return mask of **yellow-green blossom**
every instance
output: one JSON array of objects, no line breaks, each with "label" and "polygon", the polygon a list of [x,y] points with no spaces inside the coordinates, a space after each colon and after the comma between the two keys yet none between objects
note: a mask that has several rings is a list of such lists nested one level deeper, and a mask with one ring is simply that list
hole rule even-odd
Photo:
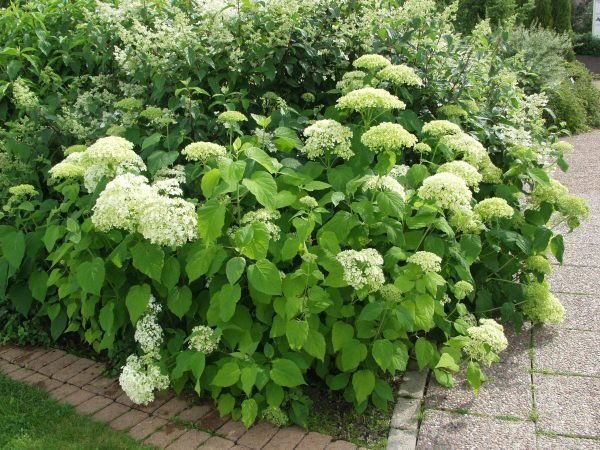
[{"label": "yellow-green blossom", "polygon": [[209,159],[226,157],[227,151],[225,147],[218,144],[200,141],[201,142],[195,142],[188,145],[183,149],[182,153],[188,161],[192,161],[207,162]]},{"label": "yellow-green blossom", "polygon": [[351,141],[353,134],[351,129],[334,120],[326,119],[324,120],[319,120],[305,129],[304,134],[307,138],[305,145],[301,150],[309,159],[316,159],[323,156],[328,156],[339,157],[346,160],[354,155],[351,146]]},{"label": "yellow-green blossom", "polygon": [[404,109],[406,105],[397,97],[391,94],[386,90],[369,87],[365,87],[350,92],[337,100],[337,109],[346,109],[355,111],[362,113],[372,110],[381,110]]},{"label": "yellow-green blossom", "polygon": [[480,217],[483,222],[488,222],[495,218],[508,218],[512,217],[514,213],[514,209],[509,205],[505,199],[494,197],[492,198],[488,198],[481,201],[473,208],[475,213]]},{"label": "yellow-green blossom", "polygon": [[453,292],[455,296],[458,300],[461,300],[474,291],[474,288],[472,284],[468,282],[461,280],[457,282],[456,282],[453,289]]},{"label": "yellow-green blossom", "polygon": [[425,272],[440,272],[442,259],[437,255],[431,252],[425,251],[419,251],[407,258],[407,262],[418,265]]},{"label": "yellow-green blossom", "polygon": [[21,197],[32,197],[38,194],[38,192],[33,185],[29,184],[19,184],[21,185],[16,185],[9,188],[9,193],[14,197],[20,198]]},{"label": "yellow-green blossom", "polygon": [[534,323],[552,323],[557,324],[563,321],[565,311],[563,306],[560,302],[550,291],[550,285],[545,281],[541,283],[533,283],[524,287],[525,302],[523,306],[523,313]]},{"label": "yellow-green blossom", "polygon": [[545,256],[541,255],[535,255],[529,257],[525,260],[524,265],[527,270],[535,272],[546,275],[550,274],[552,271],[551,264]]},{"label": "yellow-green blossom", "polygon": [[226,111],[218,114],[217,120],[222,123],[233,124],[246,121],[248,120],[245,115],[237,111]]},{"label": "yellow-green blossom", "polygon": [[445,120],[434,120],[423,125],[422,131],[424,133],[432,136],[439,137],[449,135],[457,135],[462,133],[460,126],[452,122]]},{"label": "yellow-green blossom", "polygon": [[391,65],[384,68],[378,72],[377,76],[382,80],[388,81],[394,85],[399,86],[405,85],[412,86],[420,86],[423,84],[420,78],[413,69],[405,65]]},{"label": "yellow-green blossom", "polygon": [[472,188],[476,191],[479,184],[482,180],[482,176],[475,167],[468,163],[464,161],[452,161],[447,163],[443,164],[438,168],[437,173],[442,173],[446,172],[451,173],[463,179],[468,186]]},{"label": "yellow-green blossom", "polygon": [[445,172],[446,173],[439,173],[425,179],[422,186],[418,190],[418,196],[425,200],[434,200],[442,208],[455,212],[464,209],[469,209],[472,197],[472,193],[463,179],[453,174]]},{"label": "yellow-green blossom", "polygon": [[362,135],[361,142],[371,150],[377,153],[384,151],[396,152],[405,147],[411,147],[415,145],[417,141],[417,137],[408,132],[402,125],[388,122],[385,122],[371,128]]},{"label": "yellow-green blossom", "polygon": [[490,365],[494,362],[498,361],[498,354],[507,348],[508,342],[504,334],[503,327],[492,319],[480,319],[480,326],[469,327],[467,330],[469,340],[467,342],[463,350],[467,356],[474,360]]},{"label": "yellow-green blossom", "polygon": [[391,62],[386,58],[380,55],[374,54],[368,54],[360,57],[353,62],[353,67],[360,69],[365,69],[370,71],[374,71],[391,65]]}]

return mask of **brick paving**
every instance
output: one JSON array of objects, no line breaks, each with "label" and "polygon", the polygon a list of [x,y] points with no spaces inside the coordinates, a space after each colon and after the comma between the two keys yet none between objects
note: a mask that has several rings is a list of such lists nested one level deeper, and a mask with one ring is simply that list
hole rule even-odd
[{"label": "brick paving", "polygon": [[0,371],[11,378],[48,391],[51,397],[60,402],[73,406],[78,413],[90,416],[93,420],[106,423],[113,429],[126,432],[135,439],[157,448],[175,450],[189,450],[199,448],[206,450],[290,450],[294,449],[305,450],[357,450],[357,445],[344,441],[335,441],[329,436],[295,427],[278,428],[267,422],[260,421],[248,431],[241,422],[234,421],[227,417],[221,418],[213,404],[205,401],[190,404],[186,398],[178,397],[172,392],[158,393],[154,402],[149,405],[135,405],[129,400],[120,387],[116,378],[109,378],[102,375],[104,367],[95,361],[68,354],[61,350],[11,346],[0,347]]},{"label": "brick paving", "polygon": [[[564,233],[565,253],[563,266],[555,265],[550,281],[554,293],[564,304],[566,311],[565,322],[558,326],[527,326],[520,335],[506,330],[510,346],[501,356],[501,362],[487,370],[490,380],[483,385],[478,396],[474,395],[464,379],[459,379],[453,389],[444,389],[430,379],[428,386],[404,394],[400,401],[405,403],[394,416],[387,450],[472,449],[600,449],[600,374],[598,363],[600,359],[600,319],[600,239],[597,231],[600,227],[600,183],[597,175],[600,170],[600,130],[569,138],[576,150],[567,158],[571,167],[568,173],[556,173],[557,178],[574,193],[585,198],[591,206],[592,218],[572,233]],[[424,399],[418,406],[418,414],[406,414],[409,397]],[[416,427],[414,419],[420,419]]]}]

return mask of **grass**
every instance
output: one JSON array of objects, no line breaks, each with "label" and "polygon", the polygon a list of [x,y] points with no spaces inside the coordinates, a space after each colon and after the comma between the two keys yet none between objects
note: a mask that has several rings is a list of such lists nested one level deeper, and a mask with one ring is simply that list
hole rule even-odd
[{"label": "grass", "polygon": [[60,404],[50,398],[46,392],[9,379],[0,373],[0,444],[0,449],[21,450],[128,450],[149,449],[150,447],[139,444],[124,433],[112,430],[106,425],[92,421],[89,417],[78,415],[72,407]]}]

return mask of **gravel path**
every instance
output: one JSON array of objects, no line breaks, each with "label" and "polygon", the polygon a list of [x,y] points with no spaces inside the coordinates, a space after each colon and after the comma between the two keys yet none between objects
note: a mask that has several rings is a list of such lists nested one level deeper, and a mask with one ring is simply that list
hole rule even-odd
[{"label": "gravel path", "polygon": [[463,379],[452,390],[446,390],[430,379],[424,394],[402,402],[412,402],[422,396],[412,422],[406,421],[391,431],[388,446],[389,450],[438,449],[450,450],[467,449],[600,449],[600,232],[600,130],[570,138],[576,149],[568,159],[571,167],[567,173],[557,174],[557,178],[569,187],[570,191],[587,199],[592,210],[592,218],[573,233],[565,235],[566,250],[563,266],[556,265],[550,280],[553,290],[566,307],[566,321],[559,326],[528,327],[519,335],[506,331],[510,344],[509,349],[501,355],[502,362],[487,370],[490,378],[476,397]]}]

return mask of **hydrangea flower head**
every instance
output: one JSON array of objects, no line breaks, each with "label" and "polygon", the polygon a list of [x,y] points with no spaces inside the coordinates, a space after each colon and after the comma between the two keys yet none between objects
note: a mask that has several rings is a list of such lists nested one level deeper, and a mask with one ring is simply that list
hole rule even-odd
[{"label": "hydrangea flower head", "polygon": [[422,132],[431,136],[438,137],[449,135],[457,135],[462,134],[462,130],[459,125],[449,121],[445,120],[433,120],[423,125]]},{"label": "hydrangea flower head", "polygon": [[451,173],[459,177],[464,180],[467,185],[472,188],[476,189],[482,180],[482,175],[478,172],[476,168],[470,164],[464,161],[453,161],[443,164],[438,168],[437,173],[441,173],[446,172]]},{"label": "hydrangea flower head", "polygon": [[425,251],[417,251],[416,253],[407,258],[407,262],[414,264],[418,266],[425,272],[440,272],[442,259],[437,255],[431,252]]},{"label": "hydrangea flower head", "polygon": [[434,200],[441,208],[456,212],[463,209],[470,209],[470,204],[472,197],[471,192],[463,179],[451,173],[443,172],[434,175],[425,179],[422,185],[418,190],[419,197],[425,200]]},{"label": "hydrangea flower head", "polygon": [[424,143],[418,143],[414,146],[414,150],[419,153],[422,154],[428,154],[432,152],[432,150],[430,146],[428,144]]},{"label": "hydrangea flower head", "polygon": [[231,124],[235,124],[241,122],[248,121],[247,117],[243,114],[237,111],[226,111],[218,114],[217,120],[222,123]]},{"label": "hydrangea flower head", "polygon": [[405,192],[404,188],[394,177],[390,176],[384,176],[370,175],[365,177],[365,180],[362,187],[363,191],[391,191],[399,194],[404,200],[405,196]]},{"label": "hydrangea flower head", "polygon": [[146,201],[144,205],[143,212],[139,217],[139,225],[138,229],[141,234],[152,243],[160,246],[179,247],[188,242],[195,240],[198,235],[197,224],[197,216],[195,207],[192,203],[180,198],[173,198],[162,195],[156,195]]},{"label": "hydrangea flower head", "polygon": [[73,153],[85,152],[88,148],[84,145],[73,145],[66,148],[63,152],[65,156],[67,156]]},{"label": "hydrangea flower head", "polygon": [[167,389],[169,386],[169,377],[162,374],[153,356],[150,354],[140,357],[131,354],[127,359],[126,364],[122,369],[119,379],[119,383],[122,389],[133,403],[146,405],[154,401],[154,391]]},{"label": "hydrangea flower head", "polygon": [[191,334],[188,339],[188,347],[193,350],[207,354],[205,355],[212,353],[217,350],[220,342],[220,336],[216,331],[209,327],[201,325],[192,328]]},{"label": "hydrangea flower head", "polygon": [[508,342],[504,334],[503,326],[492,319],[480,319],[480,325],[469,327],[467,331],[469,339],[463,350],[467,356],[474,360],[490,365],[497,360],[497,354],[505,350],[508,346]]},{"label": "hydrangea flower head", "polygon": [[144,353],[149,353],[158,351],[163,342],[164,335],[163,330],[158,321],[158,315],[162,309],[153,296],[151,296],[146,310],[140,319],[136,322],[135,329],[134,338]]},{"label": "hydrangea flower head", "polygon": [[541,255],[534,255],[529,257],[524,261],[524,265],[527,270],[535,272],[546,275],[550,274],[552,271],[551,264],[545,256]]},{"label": "hydrangea flower head", "polygon": [[226,148],[218,144],[200,141],[189,144],[183,149],[182,153],[188,161],[193,161],[206,162],[211,159],[216,158],[221,158],[226,156],[227,152]]},{"label": "hydrangea flower head", "polygon": [[455,296],[458,300],[461,300],[474,291],[474,288],[472,284],[466,281],[461,280],[455,283],[453,291]]},{"label": "hydrangea flower head", "polygon": [[565,312],[564,307],[560,302],[550,291],[550,285],[545,281],[541,283],[533,283],[524,287],[525,302],[523,305],[523,311],[526,317],[530,319],[533,323],[550,323],[557,324],[563,322]]},{"label": "hydrangea flower head", "polygon": [[343,95],[347,94],[352,91],[365,87],[365,81],[366,73],[362,71],[351,71],[345,73],[340,81],[336,84],[336,88],[341,91]]},{"label": "hydrangea flower head", "polygon": [[405,147],[411,147],[415,145],[417,141],[417,137],[408,132],[402,125],[388,122],[384,122],[376,126],[372,127],[362,135],[361,142],[371,150],[376,153],[384,151],[395,152],[400,150]]},{"label": "hydrangea flower head", "polygon": [[375,109],[385,110],[404,109],[406,105],[397,97],[382,89],[369,87],[365,87],[350,92],[338,99],[336,106],[339,109],[345,109],[355,111],[360,113]]},{"label": "hydrangea flower head", "polygon": [[9,188],[9,193],[14,197],[32,197],[38,194],[38,192],[33,185],[29,184],[19,184]]},{"label": "hydrangea flower head", "polygon": [[473,211],[480,217],[483,222],[489,222],[495,218],[508,218],[512,217],[514,213],[514,209],[509,205],[505,199],[494,197],[485,199],[476,204]]},{"label": "hydrangea flower head", "polygon": [[385,280],[382,268],[383,264],[383,257],[374,249],[368,248],[359,251],[353,250],[346,250],[339,253],[336,257],[344,269],[344,279],[348,285],[353,287],[358,290],[366,289],[370,292],[376,291],[384,284]]},{"label": "hydrangea flower head", "polygon": [[374,54],[367,54],[360,57],[353,62],[353,66],[358,69],[365,69],[371,71],[375,71],[391,65],[391,62],[386,58],[380,55]]},{"label": "hydrangea flower head", "polygon": [[339,157],[346,160],[354,155],[351,146],[351,141],[353,134],[351,129],[334,120],[326,119],[319,120],[305,129],[304,134],[307,138],[304,146],[301,150],[308,158],[313,160],[323,156],[328,156]]},{"label": "hydrangea flower head", "polygon": [[390,65],[380,70],[377,75],[381,80],[389,81],[391,83],[396,86],[400,86],[404,85],[411,86],[421,86],[423,83],[420,77],[415,72],[413,69],[405,65]]}]

